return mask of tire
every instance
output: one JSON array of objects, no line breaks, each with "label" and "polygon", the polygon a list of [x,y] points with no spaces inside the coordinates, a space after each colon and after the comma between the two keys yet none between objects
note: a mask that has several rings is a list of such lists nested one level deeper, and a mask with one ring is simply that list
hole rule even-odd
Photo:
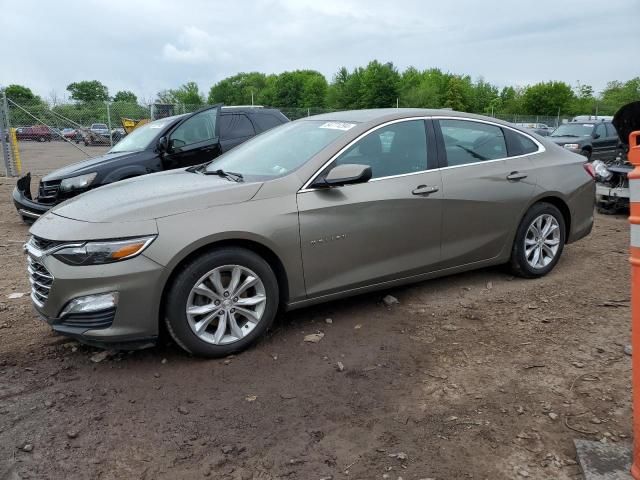
[{"label": "tire", "polygon": [[44,137],[39,137],[38,140],[40,143],[44,143],[46,140],[46,138]]},{"label": "tire", "polygon": [[[264,335],[272,324],[278,310],[279,290],[277,279],[271,267],[263,258],[246,249],[228,247],[202,254],[180,268],[167,291],[165,299],[165,320],[168,331],[175,342],[186,351],[194,355],[213,358],[222,357],[244,350]],[[249,277],[257,278],[257,282],[252,285],[234,296],[230,287],[237,268],[240,272],[236,284],[241,287],[251,282]],[[202,313],[188,314],[188,309],[195,312],[200,308]],[[218,285],[212,280],[215,276]],[[246,316],[247,311],[253,315]]]},{"label": "tire", "polygon": [[[546,275],[555,267],[562,253],[566,239],[566,227],[563,215],[554,205],[545,202],[541,202],[534,205],[527,211],[518,228],[512,249],[510,261],[510,268],[514,275],[526,278],[537,278]],[[544,232],[546,224],[557,227],[548,232],[546,239],[541,234],[539,244],[534,230],[530,230],[539,219],[543,219],[541,225]],[[535,250],[538,250],[537,262]],[[554,252],[553,257],[550,252]],[[540,246],[535,247],[536,243]]]},{"label": "tire", "polygon": [[591,159],[592,151],[588,149],[582,149],[579,153],[587,158],[587,161],[591,161]]}]

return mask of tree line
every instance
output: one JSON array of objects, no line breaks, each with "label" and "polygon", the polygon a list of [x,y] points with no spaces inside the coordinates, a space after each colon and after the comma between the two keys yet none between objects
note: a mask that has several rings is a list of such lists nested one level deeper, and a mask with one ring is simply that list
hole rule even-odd
[{"label": "tree line", "polygon": [[[158,92],[153,102],[187,105],[191,109],[207,104],[245,105],[254,104],[289,109],[330,109],[334,110],[391,107],[444,108],[483,114],[562,115],[594,114],[611,115],[624,104],[640,99],[640,76],[626,81],[610,81],[602,92],[595,92],[591,85],[581,84],[573,86],[561,81],[548,81],[526,86],[505,86],[500,88],[482,78],[473,79],[468,75],[453,74],[436,68],[422,70],[412,67],[400,71],[391,63],[382,63],[374,59],[365,66],[352,69],[340,68],[329,82],[318,70],[298,70],[272,74],[258,72],[240,73],[226,78],[213,85],[206,95],[201,92],[196,82],[188,82],[176,88]],[[80,110],[94,109],[98,115],[104,116],[104,102],[113,102],[119,116],[141,117],[148,116],[148,106],[139,105],[139,100],[133,92],[126,90],[118,91],[111,97],[107,86],[97,80],[72,82],[66,89],[74,103],[49,106],[63,116],[76,116]],[[32,105],[45,102],[27,87],[20,85],[10,85],[4,89],[8,97],[16,103]]]}]

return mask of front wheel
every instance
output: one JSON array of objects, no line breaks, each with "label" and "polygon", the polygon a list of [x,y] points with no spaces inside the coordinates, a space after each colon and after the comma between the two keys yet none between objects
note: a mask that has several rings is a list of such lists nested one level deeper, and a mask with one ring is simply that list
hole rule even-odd
[{"label": "front wheel", "polygon": [[514,242],[510,262],[511,270],[516,275],[527,278],[537,278],[545,275],[553,269],[561,256],[566,239],[566,228],[564,218],[558,208],[549,203],[541,202],[532,206],[522,220],[518,228]]},{"label": "front wheel", "polygon": [[258,255],[248,250],[237,248],[225,248],[203,254],[182,267],[171,284],[166,297],[166,325],[173,339],[186,351],[195,355],[209,357],[221,357],[245,349],[263,335],[271,325],[278,309],[279,291],[276,277],[268,263]]}]

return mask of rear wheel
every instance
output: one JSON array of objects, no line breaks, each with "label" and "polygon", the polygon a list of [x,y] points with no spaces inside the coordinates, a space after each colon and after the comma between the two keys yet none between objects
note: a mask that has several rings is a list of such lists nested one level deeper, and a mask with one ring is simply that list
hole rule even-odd
[{"label": "rear wheel", "polygon": [[168,292],[166,300],[166,324],[169,332],[178,345],[192,354],[208,357],[221,357],[244,349],[261,337],[271,325],[277,312],[279,296],[276,277],[268,263],[254,252],[237,248],[226,248],[201,255],[187,264],[178,272]]},{"label": "rear wheel", "polygon": [[518,228],[512,251],[510,263],[512,272],[516,275],[527,278],[537,278],[545,275],[553,269],[561,256],[566,239],[566,229],[564,217],[557,207],[548,203],[542,202],[532,206],[522,220]]}]

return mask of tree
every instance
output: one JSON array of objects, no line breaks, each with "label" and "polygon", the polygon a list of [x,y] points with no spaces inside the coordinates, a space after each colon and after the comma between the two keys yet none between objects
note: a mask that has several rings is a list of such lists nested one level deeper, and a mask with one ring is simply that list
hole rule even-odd
[{"label": "tree", "polygon": [[360,95],[363,108],[382,108],[395,106],[399,96],[399,92],[400,76],[397,70],[391,62],[382,64],[376,60],[372,60],[362,72],[361,77]]},{"label": "tree", "polygon": [[449,80],[445,94],[444,106],[451,109],[459,111],[465,111],[465,104],[463,94],[463,83],[461,79],[456,76],[452,76]]},{"label": "tree", "polygon": [[631,102],[640,100],[640,77],[636,77],[626,82],[614,81],[608,83],[602,94],[602,114],[613,114],[622,106]]},{"label": "tree", "polygon": [[526,88],[523,95],[522,104],[524,111],[523,113],[535,115],[556,115],[559,113],[570,113],[571,107],[575,97],[573,91],[569,85],[563,82],[557,81],[551,81],[549,82],[542,82]]},{"label": "tree", "polygon": [[158,93],[157,103],[180,104],[192,107],[197,107],[202,106],[205,102],[204,96],[200,93],[199,88],[196,82],[188,82],[176,89],[166,90]]},{"label": "tree", "polygon": [[21,85],[15,84],[11,84],[4,89],[4,92],[9,99],[19,104],[27,104],[31,103],[40,102],[40,98],[33,93],[30,88]]},{"label": "tree", "polygon": [[208,101],[210,104],[221,103],[228,105],[249,105],[252,101],[256,104],[258,99],[267,87],[267,78],[265,74],[258,72],[250,72],[248,73],[241,73],[224,79],[212,86],[209,92]]},{"label": "tree", "polygon": [[108,88],[99,81],[95,80],[87,81],[74,82],[68,85],[66,88],[70,93],[72,99],[81,102],[95,102],[108,101],[109,99]]},{"label": "tree", "polygon": [[127,90],[122,90],[124,91],[118,91],[113,98],[113,101],[116,102],[129,103],[133,104],[138,102],[137,96],[132,92]]}]

